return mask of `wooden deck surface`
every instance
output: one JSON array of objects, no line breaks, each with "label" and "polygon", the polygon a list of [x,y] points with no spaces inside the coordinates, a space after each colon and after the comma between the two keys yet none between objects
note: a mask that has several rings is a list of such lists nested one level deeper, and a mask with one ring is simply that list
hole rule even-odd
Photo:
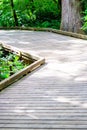
[{"label": "wooden deck surface", "polygon": [[32,52],[41,56],[45,57],[46,61],[45,65],[42,66],[28,75],[11,85],[7,88],[0,92],[0,130],[87,130],[87,41],[74,38],[66,36],[56,34],[48,32],[44,32],[22,31],[17,31],[11,30],[13,31],[0,31],[0,41],[17,47],[25,50],[29,52]]}]

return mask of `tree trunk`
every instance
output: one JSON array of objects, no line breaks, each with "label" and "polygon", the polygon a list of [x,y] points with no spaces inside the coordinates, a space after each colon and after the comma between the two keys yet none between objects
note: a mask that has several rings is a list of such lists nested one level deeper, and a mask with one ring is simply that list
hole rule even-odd
[{"label": "tree trunk", "polygon": [[62,14],[61,27],[60,26],[61,30],[73,32],[80,32],[80,29],[82,25],[81,24],[81,17],[80,13],[81,11],[80,0],[62,0]]},{"label": "tree trunk", "polygon": [[15,9],[14,10],[14,5],[13,0],[10,0],[11,5],[13,13],[14,20],[15,22],[15,26],[18,26],[18,21]]}]

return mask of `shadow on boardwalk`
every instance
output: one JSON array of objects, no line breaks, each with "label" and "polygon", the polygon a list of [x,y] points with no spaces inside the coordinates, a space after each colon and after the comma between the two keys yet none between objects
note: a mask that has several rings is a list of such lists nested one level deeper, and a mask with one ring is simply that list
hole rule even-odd
[{"label": "shadow on boardwalk", "polygon": [[54,130],[69,129],[67,130],[87,129],[87,72],[87,41],[60,35],[47,32],[43,32],[21,31],[16,31],[0,31],[0,37],[1,41],[6,43],[35,53],[46,58],[46,64],[41,67],[37,70],[26,76],[10,86],[4,90],[0,94],[0,130]]}]

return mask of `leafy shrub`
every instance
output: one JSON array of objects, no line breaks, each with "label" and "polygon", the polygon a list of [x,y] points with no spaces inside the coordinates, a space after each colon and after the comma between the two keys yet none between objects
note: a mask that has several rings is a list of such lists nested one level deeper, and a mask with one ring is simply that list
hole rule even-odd
[{"label": "leafy shrub", "polygon": [[20,60],[20,57],[16,55],[11,53],[4,50],[2,46],[0,46],[0,81],[1,81],[6,78],[7,78],[12,75],[19,71],[20,70],[26,67],[27,65],[22,61],[24,60]]},{"label": "leafy shrub", "polygon": [[84,23],[82,28],[87,34],[87,8],[84,13],[84,18],[83,16]]},{"label": "leafy shrub", "polygon": [[[13,1],[14,5],[14,9],[15,11],[17,16],[18,26],[29,26],[44,27],[59,28],[60,18],[60,8],[59,10],[58,6],[56,2],[58,1],[54,2],[54,0],[32,0],[34,1],[30,0],[15,0]],[[12,10],[12,8],[9,0],[2,0],[0,3],[0,26],[7,27],[15,26],[15,22],[14,17]]]}]

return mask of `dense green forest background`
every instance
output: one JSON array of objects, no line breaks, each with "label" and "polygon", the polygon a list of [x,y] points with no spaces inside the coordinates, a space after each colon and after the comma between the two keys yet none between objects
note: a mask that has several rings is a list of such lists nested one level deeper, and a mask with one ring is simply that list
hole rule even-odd
[{"label": "dense green forest background", "polygon": [[42,27],[46,27],[59,28],[60,24],[60,7],[58,1],[54,0],[1,0],[0,3],[0,26],[8,27],[11,26],[27,26],[25,27],[29,26]]},{"label": "dense green forest background", "polygon": [[[16,26],[35,27],[46,27],[59,29],[61,21],[61,0],[0,0],[0,27],[12,27]],[[82,14],[83,28],[85,31],[87,28],[87,2],[81,4],[83,8]]]}]

